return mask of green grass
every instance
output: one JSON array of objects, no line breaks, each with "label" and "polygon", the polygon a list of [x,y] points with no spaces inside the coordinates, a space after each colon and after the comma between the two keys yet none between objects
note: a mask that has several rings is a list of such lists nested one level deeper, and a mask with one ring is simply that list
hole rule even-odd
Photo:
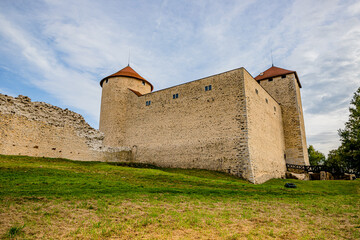
[{"label": "green grass", "polygon": [[[360,239],[360,181],[304,181],[275,179],[260,185],[253,185],[244,180],[219,172],[199,170],[148,168],[118,166],[97,162],[80,162],[61,159],[39,158],[20,156],[8,156],[0,155],[0,238],[50,239],[104,239],[109,238],[130,239],[305,239]],[[288,189],[283,186],[287,182],[294,182],[298,187],[294,189]]]}]

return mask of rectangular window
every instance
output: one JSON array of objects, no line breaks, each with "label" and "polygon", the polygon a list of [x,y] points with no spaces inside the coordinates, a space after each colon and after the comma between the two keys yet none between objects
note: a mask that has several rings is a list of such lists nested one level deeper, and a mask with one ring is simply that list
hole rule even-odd
[{"label": "rectangular window", "polygon": [[146,101],[146,106],[149,106],[151,103],[151,101]]},{"label": "rectangular window", "polygon": [[177,94],[173,94],[173,99],[179,98],[178,97],[178,92]]},{"label": "rectangular window", "polygon": [[205,86],[205,91],[208,91],[212,90],[212,85],[207,85],[209,86]]},{"label": "rectangular window", "polygon": [[210,85],[208,86],[209,90],[212,90],[212,85]]},{"label": "rectangular window", "polygon": [[269,82],[274,80],[272,79],[274,78],[269,78],[268,80]]},{"label": "rectangular window", "polygon": [[281,78],[286,78],[286,75],[282,75]]}]

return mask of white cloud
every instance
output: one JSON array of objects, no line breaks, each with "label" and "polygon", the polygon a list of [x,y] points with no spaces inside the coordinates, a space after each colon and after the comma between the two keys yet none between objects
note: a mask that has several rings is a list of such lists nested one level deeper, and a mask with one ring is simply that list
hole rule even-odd
[{"label": "white cloud", "polygon": [[[297,71],[303,86],[302,92],[308,138],[308,143],[326,152],[338,145],[337,129],[342,128],[351,96],[360,82],[360,21],[359,17],[360,5],[358,1],[341,1],[337,0],[321,1],[300,0],[290,1],[183,1],[75,1],[65,0],[57,1],[34,1],[25,8],[18,8],[14,2],[0,3],[0,38],[2,45],[0,54],[4,58],[18,59],[17,69],[21,69],[21,74],[33,84],[58,99],[65,104],[80,110],[94,122],[98,120],[101,89],[98,84],[99,80],[127,65],[128,53],[131,49],[131,65],[144,77],[153,83],[156,89],[167,87],[243,66],[255,76],[270,65],[270,52],[273,51],[275,65]],[[0,64],[10,68],[3,60]]]}]

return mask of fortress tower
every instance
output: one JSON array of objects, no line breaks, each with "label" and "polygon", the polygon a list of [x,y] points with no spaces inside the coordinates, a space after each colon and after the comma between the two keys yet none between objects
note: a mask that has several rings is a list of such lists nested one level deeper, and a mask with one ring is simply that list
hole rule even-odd
[{"label": "fortress tower", "polygon": [[127,100],[128,92],[131,91],[138,95],[141,95],[149,93],[153,90],[153,85],[142,77],[129,66],[127,66],[119,71],[101,80],[100,85],[102,89],[101,108],[99,130],[105,134],[104,145],[113,147],[124,146],[127,118]]},{"label": "fortress tower", "polygon": [[254,79],[281,105],[283,118],[283,122],[285,145],[285,154],[286,163],[302,165],[309,165],[305,132],[305,128],[303,114],[300,91],[301,85],[298,77],[296,71],[287,70],[273,66],[262,73],[261,73]]}]

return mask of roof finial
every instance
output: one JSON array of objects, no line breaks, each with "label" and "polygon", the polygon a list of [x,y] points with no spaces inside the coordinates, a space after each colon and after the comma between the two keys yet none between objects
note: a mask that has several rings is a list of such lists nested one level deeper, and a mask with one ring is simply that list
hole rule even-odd
[{"label": "roof finial", "polygon": [[130,64],[130,49],[129,49],[128,62],[128,67]]},{"label": "roof finial", "polygon": [[271,48],[271,57],[272,67],[274,67],[273,57],[272,50]]}]

